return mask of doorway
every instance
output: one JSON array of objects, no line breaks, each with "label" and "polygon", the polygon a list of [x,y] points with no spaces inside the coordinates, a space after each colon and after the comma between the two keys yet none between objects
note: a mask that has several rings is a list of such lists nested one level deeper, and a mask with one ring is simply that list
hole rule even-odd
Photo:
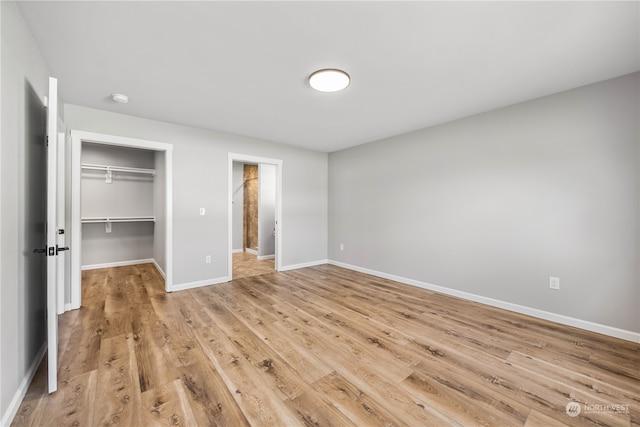
[{"label": "doorway", "polygon": [[[72,252],[71,265],[71,288],[70,297],[72,310],[81,306],[81,273],[83,261],[81,257],[83,224],[98,222],[104,228],[103,233],[111,233],[113,222],[120,227],[130,223],[140,224],[154,222],[153,231],[153,261],[158,271],[165,279],[165,289],[168,293],[173,290],[173,266],[172,243],[173,235],[172,224],[172,144],[84,132],[71,130],[72,148],[71,152],[72,188],[71,209],[72,245],[79,250]],[[110,215],[90,218],[82,218],[82,170],[98,171],[103,174],[105,182],[112,183],[115,172],[124,173],[135,177],[152,173],[156,182],[153,192],[153,215],[149,216],[146,212],[144,217],[139,214],[114,217]],[[148,169],[108,165],[84,164],[82,158],[83,145],[87,146],[145,150],[155,153],[155,169]],[[134,180],[140,181],[139,177]]]},{"label": "doorway", "polygon": [[281,235],[281,160],[256,157],[229,153],[229,257],[228,276],[230,280],[245,277],[249,277],[280,270]]}]

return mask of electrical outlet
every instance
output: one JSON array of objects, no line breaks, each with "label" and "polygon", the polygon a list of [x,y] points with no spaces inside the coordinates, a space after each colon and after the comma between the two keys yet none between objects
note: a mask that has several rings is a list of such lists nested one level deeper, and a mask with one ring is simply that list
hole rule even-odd
[{"label": "electrical outlet", "polygon": [[205,258],[205,262],[208,264],[209,263],[211,263],[211,256],[209,255],[208,254]]},{"label": "electrical outlet", "polygon": [[559,290],[560,288],[560,279],[556,277],[550,277],[549,280],[549,287],[550,289]]},{"label": "electrical outlet", "polygon": [[344,244],[342,243],[340,243],[339,247],[342,252],[344,249]]}]

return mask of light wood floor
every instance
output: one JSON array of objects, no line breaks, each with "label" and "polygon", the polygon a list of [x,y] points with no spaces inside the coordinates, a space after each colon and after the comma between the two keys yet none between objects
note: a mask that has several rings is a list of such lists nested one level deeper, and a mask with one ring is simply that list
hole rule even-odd
[{"label": "light wood floor", "polygon": [[[335,267],[322,266],[235,280],[224,284],[168,294],[163,291],[162,282],[151,264],[83,272],[83,308],[61,315],[59,391],[49,397],[45,392],[45,368],[39,371],[12,425],[149,426],[155,425],[216,426],[350,426],[420,426],[443,425],[547,426],[570,425],[628,426],[640,424],[640,345],[547,322]],[[566,404],[579,401],[582,412],[574,418],[567,415]]]},{"label": "light wood floor", "polygon": [[241,252],[232,254],[232,278],[237,279],[245,277],[251,277],[264,274],[275,272],[274,259],[266,260],[258,260],[256,255],[253,255],[246,252]]}]

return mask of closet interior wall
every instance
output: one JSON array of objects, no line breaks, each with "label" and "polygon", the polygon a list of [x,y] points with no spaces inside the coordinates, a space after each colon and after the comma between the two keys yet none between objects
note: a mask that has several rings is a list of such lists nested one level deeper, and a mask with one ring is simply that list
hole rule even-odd
[{"label": "closet interior wall", "polygon": [[[88,269],[154,261],[154,243],[157,226],[155,222],[156,215],[163,219],[162,212],[156,212],[158,204],[153,201],[161,191],[156,188],[159,184],[154,172],[157,163],[157,153],[153,151],[90,143],[83,143],[81,156],[82,168],[81,196],[82,234],[82,269]],[[132,168],[153,170],[153,173],[134,173],[113,170],[109,180],[107,171],[86,167],[86,165]],[[145,220],[137,220],[142,217],[150,218]]]}]

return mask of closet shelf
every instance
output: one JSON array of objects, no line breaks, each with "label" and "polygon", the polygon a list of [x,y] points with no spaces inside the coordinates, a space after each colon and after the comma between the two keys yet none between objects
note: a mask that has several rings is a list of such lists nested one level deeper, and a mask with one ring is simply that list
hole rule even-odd
[{"label": "closet shelf", "polygon": [[105,233],[111,233],[113,223],[119,223],[142,222],[156,222],[155,216],[139,216],[135,217],[85,217],[80,220],[84,224],[96,224],[103,223],[105,226]]},{"label": "closet shelf", "polygon": [[136,217],[86,217],[82,218],[81,223],[112,223],[135,222],[156,222],[155,216],[138,216]]},{"label": "closet shelf", "polygon": [[130,167],[116,166],[105,165],[89,164],[82,164],[80,168],[87,170],[99,170],[117,172],[121,172],[142,174],[146,174],[150,175],[155,176],[155,169],[150,169]]},{"label": "closet shelf", "polygon": [[113,176],[113,172],[140,174],[155,176],[155,169],[148,169],[131,167],[115,166],[106,165],[88,164],[81,164],[81,168],[87,170],[97,170],[106,172],[105,181],[108,185],[112,183]]}]

